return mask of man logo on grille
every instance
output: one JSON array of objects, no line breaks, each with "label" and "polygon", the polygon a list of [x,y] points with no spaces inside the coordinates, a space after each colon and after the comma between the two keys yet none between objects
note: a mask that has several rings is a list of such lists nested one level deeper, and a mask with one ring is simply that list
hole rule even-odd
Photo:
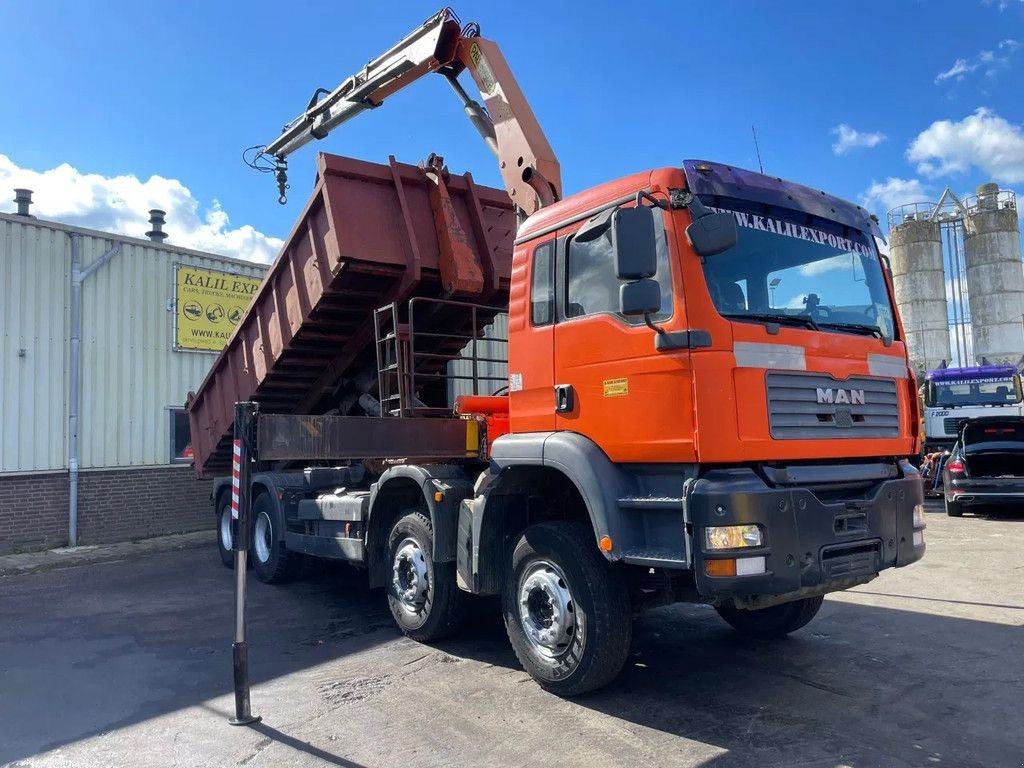
[{"label": "man logo on grille", "polygon": [[865,395],[863,389],[822,388],[816,388],[817,400],[817,404],[832,404],[865,405]]}]

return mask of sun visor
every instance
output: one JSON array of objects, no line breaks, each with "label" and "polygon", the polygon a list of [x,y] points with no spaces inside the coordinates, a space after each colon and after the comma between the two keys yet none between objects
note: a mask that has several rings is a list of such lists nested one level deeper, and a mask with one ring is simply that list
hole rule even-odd
[{"label": "sun visor", "polygon": [[862,207],[820,191],[775,177],[768,176],[747,170],[701,160],[685,160],[683,166],[690,191],[700,196],[717,196],[741,199],[767,205],[799,210],[882,237],[879,227],[868,211]]}]

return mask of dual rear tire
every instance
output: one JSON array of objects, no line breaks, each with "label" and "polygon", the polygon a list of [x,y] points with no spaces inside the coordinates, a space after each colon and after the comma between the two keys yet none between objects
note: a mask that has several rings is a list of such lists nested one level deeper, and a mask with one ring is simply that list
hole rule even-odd
[{"label": "dual rear tire", "polygon": [[392,526],[388,539],[387,554],[391,569],[386,589],[389,608],[396,623],[405,635],[419,642],[427,642],[443,638],[453,633],[461,623],[465,610],[466,596],[456,584],[455,563],[436,563],[433,559],[433,534],[431,520],[419,509],[410,509],[403,512]]},{"label": "dual rear tire", "polygon": [[303,563],[303,554],[288,550],[285,541],[285,524],[279,507],[267,493],[260,493],[253,502],[251,511],[252,517],[252,534],[250,548],[250,560],[255,574],[260,581],[266,583],[279,583],[291,580],[300,573]]},{"label": "dual rear tire", "polygon": [[[510,555],[501,604],[508,636],[520,664],[542,687],[561,696],[575,696],[604,686],[618,675],[628,655],[631,637],[631,611],[627,589],[612,564],[605,560],[594,545],[593,532],[586,526],[576,523],[556,522],[533,525],[523,532]],[[464,615],[468,596],[458,589],[454,563],[434,563],[431,520],[418,509],[404,511],[390,530],[387,553],[391,567],[386,596],[393,618],[406,636],[423,643],[442,638],[456,631]]]}]

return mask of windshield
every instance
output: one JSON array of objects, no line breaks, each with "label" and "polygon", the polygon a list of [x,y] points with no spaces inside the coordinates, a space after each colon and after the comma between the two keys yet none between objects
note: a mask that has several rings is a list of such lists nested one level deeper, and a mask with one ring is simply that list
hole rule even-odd
[{"label": "windshield", "polygon": [[955,407],[987,405],[1007,405],[1021,402],[1021,385],[1019,375],[1001,377],[988,377],[980,379],[966,379],[929,382],[926,394],[926,405],[930,407],[948,408]]},{"label": "windshield", "polygon": [[736,246],[721,254],[704,259],[704,272],[713,301],[721,314],[732,319],[758,321],[768,320],[835,332],[871,333],[892,339],[894,325],[892,312],[879,257],[873,241],[862,232],[836,224],[820,222],[813,226],[784,217],[778,211],[769,215],[736,209],[718,207],[713,210],[734,213],[740,234]]}]

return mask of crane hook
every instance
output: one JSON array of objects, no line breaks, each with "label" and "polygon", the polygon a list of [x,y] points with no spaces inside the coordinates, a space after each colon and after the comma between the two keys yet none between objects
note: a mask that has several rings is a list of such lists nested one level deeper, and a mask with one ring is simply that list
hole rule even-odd
[{"label": "crane hook", "polygon": [[287,180],[287,161],[281,156],[275,157],[275,176],[279,191],[279,204],[284,205],[287,203],[287,196],[286,191],[289,187]]}]

